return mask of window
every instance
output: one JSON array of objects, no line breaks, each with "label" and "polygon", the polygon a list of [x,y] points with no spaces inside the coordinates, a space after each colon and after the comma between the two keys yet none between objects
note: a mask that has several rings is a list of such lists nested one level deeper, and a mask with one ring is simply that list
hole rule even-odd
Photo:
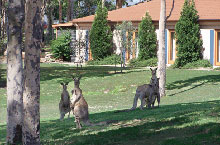
[{"label": "window", "polygon": [[175,35],[175,31],[173,30],[169,30],[169,31],[168,35],[169,33],[168,39],[169,37],[168,42],[169,40],[168,47],[168,64],[174,64],[176,57],[176,46]]},{"label": "window", "polygon": [[220,30],[216,30],[215,35],[215,51],[214,54],[215,52],[214,58],[215,56],[214,61],[215,59],[215,64],[216,66],[220,66]]}]

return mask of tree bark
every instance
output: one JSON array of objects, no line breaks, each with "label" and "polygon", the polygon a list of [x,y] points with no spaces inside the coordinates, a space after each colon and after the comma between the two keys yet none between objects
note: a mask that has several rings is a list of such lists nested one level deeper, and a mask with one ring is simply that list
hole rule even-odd
[{"label": "tree bark", "polygon": [[67,11],[67,21],[68,23],[71,19],[71,0],[68,0],[67,6],[68,4]]},{"label": "tree bark", "polygon": [[70,19],[73,20],[74,18],[74,8],[75,0],[70,0],[71,2],[71,11],[70,16],[71,14]]},{"label": "tree bark", "polygon": [[62,20],[62,5],[61,0],[59,0],[59,23],[60,23],[64,22]]},{"label": "tree bark", "polygon": [[116,9],[122,8],[122,7],[124,0],[116,0]]},{"label": "tree bark", "polygon": [[12,0],[8,2],[8,10],[7,12],[9,28],[9,32],[8,37],[9,39],[7,47],[8,48],[7,59],[7,137],[6,139],[8,144],[20,144],[22,141],[22,130],[23,108],[23,74],[22,53],[21,49],[22,47],[22,25],[24,21],[24,1],[22,0],[18,1]]},{"label": "tree bark", "polygon": [[52,40],[53,38],[53,30],[52,26],[53,22],[53,17],[52,19],[53,15],[53,9],[51,4],[51,0],[48,0],[47,2],[46,11],[48,19],[47,35],[47,40]]},{"label": "tree bark", "polygon": [[160,79],[159,84],[160,96],[162,97],[166,95],[165,92],[166,76],[166,63],[165,59],[166,61],[165,54],[165,36],[166,20],[166,0],[161,0],[161,9],[160,13],[159,30],[159,44],[158,61],[159,59],[158,68],[158,74]]},{"label": "tree bark", "polygon": [[24,114],[23,137],[23,144],[28,145],[39,145],[40,143],[40,103],[39,105],[40,97],[40,50],[42,39],[43,28],[42,26],[41,15],[42,1],[40,0],[26,0],[26,4],[25,27],[25,56],[24,79],[24,94],[23,98],[24,108]]},{"label": "tree bark", "polygon": [[105,6],[105,1],[107,0],[102,0],[102,8],[106,7]]}]

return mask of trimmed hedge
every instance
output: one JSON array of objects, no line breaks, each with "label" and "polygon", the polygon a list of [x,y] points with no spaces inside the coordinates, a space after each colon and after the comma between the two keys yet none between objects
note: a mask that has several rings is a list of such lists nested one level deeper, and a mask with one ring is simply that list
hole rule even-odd
[{"label": "trimmed hedge", "polygon": [[113,54],[115,55],[112,55],[100,60],[95,60],[89,61],[88,60],[87,65],[114,65],[115,63],[115,58],[116,60],[116,64],[120,64],[121,60],[120,55],[119,55]]},{"label": "trimmed hedge", "polygon": [[158,61],[156,57],[155,58],[147,59],[149,60],[144,60],[134,59],[130,60],[130,62],[128,66],[133,67],[153,67],[157,66],[157,63]]}]

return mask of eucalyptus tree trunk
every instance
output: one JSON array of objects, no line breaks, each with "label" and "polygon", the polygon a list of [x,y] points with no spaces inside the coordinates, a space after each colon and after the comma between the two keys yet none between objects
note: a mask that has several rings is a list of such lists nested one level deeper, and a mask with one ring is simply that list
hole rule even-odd
[{"label": "eucalyptus tree trunk", "polygon": [[69,22],[71,19],[71,0],[68,0],[67,6],[68,4],[67,11],[67,21]]},{"label": "eucalyptus tree trunk", "polygon": [[53,30],[52,26],[53,22],[53,8],[51,4],[51,0],[47,0],[47,3],[46,10],[45,10],[47,14],[48,18],[48,22],[47,35],[47,40],[49,40],[49,41],[53,39]]},{"label": "eucalyptus tree trunk", "polygon": [[62,23],[62,5],[61,0],[59,0],[59,23]]},{"label": "eucalyptus tree trunk", "polygon": [[165,92],[166,76],[166,64],[165,59],[166,61],[165,54],[165,36],[166,20],[166,0],[161,0],[161,9],[160,13],[159,28],[159,42],[158,59],[159,60],[158,67],[158,74],[160,79],[159,84],[160,96],[162,97],[166,95]]},{"label": "eucalyptus tree trunk", "polygon": [[124,0],[116,0],[116,9],[122,8],[122,7]]},{"label": "eucalyptus tree trunk", "polygon": [[26,0],[26,4],[25,27],[25,54],[24,81],[24,94],[23,98],[24,108],[24,114],[23,137],[23,144],[28,145],[39,145],[40,143],[40,103],[39,105],[40,99],[40,48],[42,40],[42,34],[43,32],[41,16],[42,1],[40,0]]},{"label": "eucalyptus tree trunk", "polygon": [[74,19],[74,8],[75,0],[70,0],[71,4],[70,8],[71,8],[70,18],[71,20]]},{"label": "eucalyptus tree trunk", "polygon": [[8,48],[7,59],[7,136],[6,141],[7,139],[7,144],[18,144],[22,142],[22,130],[23,108],[23,74],[22,53],[22,25],[24,21],[24,1],[22,0],[19,1],[15,0],[11,0],[9,1],[8,2],[8,9],[7,13],[8,17],[9,31],[8,37],[9,39],[7,47]]},{"label": "eucalyptus tree trunk", "polygon": [[107,0],[102,0],[102,8],[106,7],[105,6],[105,1]]}]

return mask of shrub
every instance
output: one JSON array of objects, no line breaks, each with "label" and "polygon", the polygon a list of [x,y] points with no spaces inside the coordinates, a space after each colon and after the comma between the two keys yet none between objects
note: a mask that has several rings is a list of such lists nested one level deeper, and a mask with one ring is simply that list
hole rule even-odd
[{"label": "shrub", "polygon": [[141,60],[147,60],[149,59],[157,56],[157,37],[155,32],[155,28],[152,22],[152,20],[148,12],[146,12],[146,16],[144,17],[139,25],[138,38],[139,36],[138,42],[139,48],[139,52],[138,59]]},{"label": "shrub", "polygon": [[151,58],[147,60],[143,60],[135,59],[130,60],[129,65],[131,67],[153,67],[157,66],[157,63],[158,61],[156,57],[155,58]]},{"label": "shrub", "polygon": [[102,59],[111,54],[112,42],[112,33],[110,28],[108,25],[107,20],[107,16],[108,12],[106,8],[102,8],[102,7],[99,3],[97,10],[96,9],[95,19],[94,19],[90,33],[90,45],[92,53],[92,56],[94,60],[98,60]]},{"label": "shrub", "polygon": [[52,41],[51,43],[51,47],[52,53],[54,57],[54,58],[59,59],[63,59],[65,61],[69,61],[72,59],[70,58],[71,52],[70,44],[71,40],[71,36],[70,33],[63,33],[62,35],[57,38],[57,39]]},{"label": "shrub", "polygon": [[170,69],[171,68],[177,68],[188,69],[203,68],[212,68],[212,66],[209,61],[210,60],[206,60],[202,59],[200,60],[199,60],[192,62],[188,63],[185,65],[181,67],[176,66],[176,64],[171,65]]},{"label": "shrub", "polygon": [[120,64],[120,62],[121,60],[119,55],[113,54],[115,55],[112,55],[100,60],[96,60],[88,61],[88,63],[86,64],[91,65],[114,65],[115,63],[115,58],[116,60],[116,64]]},{"label": "shrub", "polygon": [[212,66],[208,60],[199,60],[197,61],[188,63],[181,68],[188,69],[195,68],[204,67],[202,68],[212,67]]},{"label": "shrub", "polygon": [[200,30],[198,22],[199,17],[197,13],[198,13],[196,9],[195,10],[195,5],[194,0],[190,1],[186,0],[185,1],[181,14],[180,18],[175,27],[175,31],[176,33],[175,37],[176,37],[177,54],[177,58],[175,62],[177,67],[181,67],[187,64],[188,63],[196,61],[202,58],[202,55],[201,50],[203,42],[202,41],[200,38]]}]

